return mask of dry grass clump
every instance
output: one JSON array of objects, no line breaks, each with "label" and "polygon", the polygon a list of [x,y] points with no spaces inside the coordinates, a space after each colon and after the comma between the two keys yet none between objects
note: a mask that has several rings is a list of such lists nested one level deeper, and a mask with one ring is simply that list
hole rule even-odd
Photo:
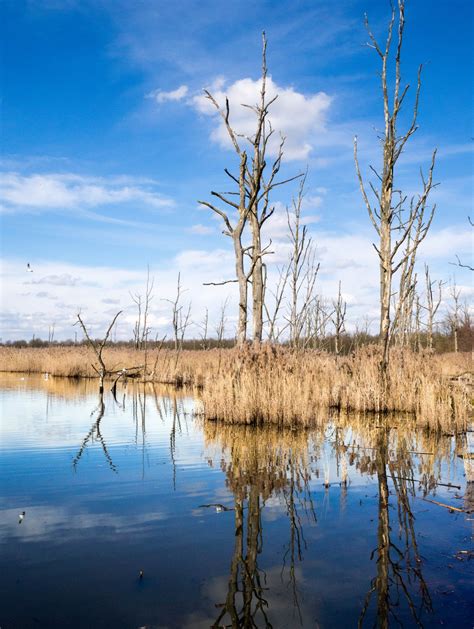
[{"label": "dry grass clump", "polygon": [[257,351],[251,348],[234,353],[234,360],[226,362],[225,369],[205,381],[202,396],[203,411],[208,418],[240,423],[312,424],[322,408],[335,408],[346,411],[375,412],[399,412],[412,414],[420,425],[462,430],[466,427],[469,418],[470,398],[469,386],[462,384],[454,384],[440,371],[438,361],[429,355],[393,351],[388,378],[389,385],[385,394],[380,382],[380,355],[377,347],[364,348],[347,358],[311,351],[295,352],[284,348],[267,346]]},{"label": "dry grass clump", "polygon": [[[200,386],[204,379],[205,374],[216,372],[220,367],[220,355],[227,350],[193,351],[184,351],[177,356],[173,350],[150,351],[145,358],[145,351],[138,351],[132,348],[114,347],[106,347],[103,353],[104,361],[109,371],[115,371],[125,368],[141,367],[141,376],[146,363],[146,379],[158,382],[175,384]],[[97,374],[92,367],[94,357],[90,349],[84,345],[66,347],[26,348],[0,347],[0,371],[28,373],[48,373],[53,376],[95,378]]]}]

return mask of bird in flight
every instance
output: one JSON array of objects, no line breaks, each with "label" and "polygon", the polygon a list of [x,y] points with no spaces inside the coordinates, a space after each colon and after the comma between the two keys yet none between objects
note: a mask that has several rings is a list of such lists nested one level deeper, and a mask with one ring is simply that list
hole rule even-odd
[{"label": "bird in flight", "polygon": [[33,270],[30,265],[30,263],[27,263],[27,271],[29,272],[33,272]]}]

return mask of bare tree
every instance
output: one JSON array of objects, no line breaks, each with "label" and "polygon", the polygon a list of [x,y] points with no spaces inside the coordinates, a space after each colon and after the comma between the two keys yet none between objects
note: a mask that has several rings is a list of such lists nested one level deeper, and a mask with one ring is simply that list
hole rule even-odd
[{"label": "bare tree", "polygon": [[331,307],[327,302],[322,295],[316,295],[311,304],[306,322],[306,331],[304,339],[304,347],[311,346],[320,348],[323,344],[327,336],[327,326],[330,321],[333,314]]},{"label": "bare tree", "polygon": [[227,319],[226,312],[228,304],[228,299],[227,297],[221,306],[219,319],[215,328],[217,339],[218,346],[221,347],[225,334]]},{"label": "bare tree", "polygon": [[[402,347],[407,345],[409,341],[412,325],[417,282],[417,274],[414,272],[416,259],[417,246],[413,246],[416,242],[418,231],[413,234],[409,233],[405,241],[403,262],[400,269],[399,286],[398,295],[393,295],[394,315],[391,327],[391,337],[396,333],[399,343]],[[418,223],[418,229],[422,225]]]},{"label": "bare tree", "polygon": [[[278,279],[274,291],[267,286],[266,291],[266,298],[264,304],[265,313],[267,321],[268,333],[268,340],[271,342],[278,342],[282,334],[288,326],[288,322],[281,326],[279,324],[279,318],[280,312],[284,303],[285,295],[285,291],[287,286],[290,270],[290,265],[284,265],[278,269]],[[269,305],[268,294],[272,296],[272,306]]]},{"label": "bare tree", "polygon": [[79,312],[77,315],[78,322],[82,329],[89,345],[93,351],[97,359],[98,367],[92,364],[93,369],[95,370],[99,377],[99,391],[102,395],[104,387],[104,380],[107,374],[111,373],[106,366],[102,354],[104,348],[115,323],[122,311],[119,311],[114,317],[107,330],[103,339],[99,341],[91,338],[83,321]]},{"label": "bare tree", "polygon": [[201,338],[201,347],[205,350],[209,348],[208,336],[209,320],[209,314],[208,309],[206,306],[204,316],[201,323],[198,324],[198,326],[201,330],[200,336]]},{"label": "bare tree", "polygon": [[341,281],[339,281],[338,294],[337,300],[333,300],[333,313],[331,317],[335,332],[335,353],[339,355],[341,348],[341,337],[345,332],[345,321],[347,306],[347,302],[343,299],[341,289]]},{"label": "bare tree", "polygon": [[[239,287],[239,321],[237,335],[237,343],[241,345],[246,341],[247,330],[248,282],[252,283],[253,340],[258,343],[262,340],[265,285],[263,257],[270,253],[271,240],[265,247],[262,243],[262,226],[274,213],[274,207],[270,205],[270,194],[274,188],[295,179],[294,177],[281,181],[275,180],[280,169],[283,156],[284,136],[280,140],[276,156],[268,169],[267,161],[269,142],[274,134],[269,118],[269,111],[277,96],[269,98],[267,94],[267,69],[266,54],[267,42],[264,32],[262,38],[262,69],[261,86],[259,102],[255,105],[243,104],[255,114],[256,121],[255,132],[250,136],[242,136],[230,124],[230,106],[227,97],[224,109],[209,91],[205,90],[205,95],[214,106],[221,116],[235,151],[239,157],[239,172],[237,176],[225,169],[227,175],[238,188],[238,191],[222,192],[211,191],[211,194],[225,204],[231,210],[225,211],[213,204],[203,201],[198,202],[209,208],[221,217],[225,226],[223,233],[233,239],[236,269],[236,279],[210,284],[219,285],[237,281]],[[244,228],[249,222],[252,242],[249,246],[244,246],[243,239]],[[242,141],[248,143],[252,154],[251,160],[247,158],[247,152],[242,147]],[[237,221],[232,225],[228,211],[237,211]],[[250,264],[245,264],[247,257]]]},{"label": "bare tree", "polygon": [[447,317],[452,336],[453,336],[453,348],[455,353],[457,353],[459,348],[458,343],[458,335],[460,324],[460,317],[461,307],[460,302],[461,290],[458,288],[454,279],[450,287],[450,293],[452,300],[452,305],[449,309]]},{"label": "bare tree", "polygon": [[290,315],[288,320],[290,329],[290,341],[293,347],[299,347],[302,334],[307,324],[311,305],[314,299],[314,292],[315,284],[320,265],[315,260],[316,251],[313,245],[312,238],[308,235],[307,226],[301,224],[302,205],[305,193],[305,187],[307,172],[300,181],[297,197],[293,199],[293,211],[291,215],[287,207],[287,220],[292,248],[289,264],[290,272],[289,282],[291,294],[290,299]]},{"label": "bare tree", "polygon": [[150,273],[149,266],[147,266],[147,277],[144,297],[139,293],[134,294],[130,292],[130,295],[138,310],[136,322],[133,331],[134,343],[135,349],[146,349],[150,330],[148,326],[148,320],[150,304],[153,299],[154,278],[150,278]]},{"label": "bare tree", "polygon": [[420,296],[417,292],[414,295],[414,311],[413,315],[414,319],[414,333],[415,331],[414,347],[417,352],[420,352],[422,346],[421,343],[421,336],[422,314],[422,306]]},{"label": "bare tree", "polygon": [[443,282],[440,280],[436,281],[432,281],[430,275],[428,265],[425,264],[426,299],[426,306],[423,306],[427,313],[427,334],[428,348],[431,352],[433,349],[433,333],[435,318],[442,300],[442,290]]},{"label": "bare tree", "polygon": [[[427,210],[427,201],[433,186],[433,173],[436,155],[436,149],[433,153],[427,178],[421,173],[422,191],[417,197],[413,197],[406,208],[407,196],[394,187],[397,163],[407,142],[417,129],[417,122],[422,66],[419,67],[416,92],[411,122],[406,132],[400,135],[397,128],[399,114],[410,85],[401,88],[401,54],[405,22],[405,0],[398,0],[398,38],[394,60],[393,99],[390,98],[389,78],[392,37],[396,19],[395,7],[393,8],[384,50],[381,48],[371,30],[366,15],[365,23],[370,39],[369,47],[374,48],[381,61],[381,83],[385,125],[381,140],[383,149],[381,173],[370,167],[377,179],[377,184],[369,183],[375,200],[370,202],[358,162],[357,147],[357,138],[354,139],[354,156],[357,174],[363,198],[371,221],[379,239],[378,246],[373,244],[379,256],[380,278],[380,340],[383,350],[381,368],[384,376],[388,367],[391,323],[391,308],[393,276],[403,265],[407,258],[416,253],[420,244],[427,234],[433,218],[435,206]],[[402,248],[409,238],[411,239],[411,249]]]},{"label": "bare tree", "polygon": [[178,273],[176,295],[174,300],[165,299],[172,305],[172,323],[174,339],[174,346],[176,355],[175,366],[175,370],[177,365],[182,348],[185,335],[187,329],[191,323],[191,303],[188,303],[186,309],[181,302],[183,293],[186,292],[181,285],[180,273]]}]

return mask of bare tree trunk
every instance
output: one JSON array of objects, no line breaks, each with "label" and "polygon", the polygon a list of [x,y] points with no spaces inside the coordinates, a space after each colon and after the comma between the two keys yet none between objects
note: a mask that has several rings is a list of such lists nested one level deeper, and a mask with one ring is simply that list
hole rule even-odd
[{"label": "bare tree trunk", "polygon": [[[398,37],[394,62],[394,75],[393,102],[390,104],[388,70],[393,30],[395,22],[395,11],[393,7],[384,51],[379,45],[371,31],[366,16],[366,26],[371,42],[369,46],[375,50],[381,60],[381,83],[385,126],[382,141],[383,146],[382,169],[380,173],[371,167],[379,182],[378,187],[369,183],[375,198],[374,204],[369,200],[359,166],[357,154],[357,137],[354,141],[354,158],[361,191],[370,218],[379,239],[378,246],[374,245],[379,257],[380,279],[380,342],[382,349],[381,371],[384,378],[388,367],[391,330],[391,308],[393,276],[411,257],[415,258],[419,245],[426,235],[432,222],[435,206],[428,212],[428,219],[424,220],[428,197],[434,185],[432,180],[436,154],[436,149],[433,153],[428,178],[421,175],[423,189],[421,194],[412,198],[407,208],[406,196],[394,187],[396,165],[407,141],[415,132],[417,128],[418,102],[421,85],[421,65],[419,70],[411,124],[405,134],[397,135],[397,119],[409,87],[407,84],[401,91],[401,53],[405,20],[404,10],[405,6],[404,0],[398,0]],[[406,247],[399,256],[400,248],[411,240],[411,247]]]},{"label": "bare tree trunk", "polygon": [[203,320],[201,324],[198,324],[201,329],[202,329],[201,340],[201,346],[203,350],[207,350],[209,347],[208,341],[208,337],[209,317],[208,308],[205,309],[205,314]]},{"label": "bare tree trunk", "polygon": [[452,330],[454,347],[453,348],[455,353],[458,353],[459,348],[458,343],[458,335],[460,315],[460,307],[459,303],[461,292],[457,287],[454,281],[450,290],[451,296],[453,300],[453,306],[449,315],[449,319],[451,330]]},{"label": "bare tree trunk", "polygon": [[341,281],[339,281],[338,297],[337,300],[333,301],[334,313],[333,311],[332,321],[334,325],[335,331],[335,353],[339,354],[341,350],[341,336],[345,331],[345,319],[347,307],[347,303],[345,301],[342,296],[341,289]]},{"label": "bare tree trunk", "polygon": [[[263,331],[263,315],[264,293],[263,264],[261,254],[254,261],[254,266],[252,276],[252,290],[253,306],[252,310],[253,318],[253,341],[257,343],[261,343]],[[253,251],[257,251],[261,253],[261,239],[260,230],[254,224],[254,219],[251,223],[253,226],[252,235]]]},{"label": "bare tree trunk", "polygon": [[[427,347],[431,353],[433,350],[433,333],[435,318],[436,315],[442,300],[442,281],[434,282],[431,281],[428,265],[425,264],[426,297],[427,304],[425,307],[428,316],[427,325]],[[433,286],[436,284],[438,288],[438,292],[436,300],[435,299],[433,291]]]}]

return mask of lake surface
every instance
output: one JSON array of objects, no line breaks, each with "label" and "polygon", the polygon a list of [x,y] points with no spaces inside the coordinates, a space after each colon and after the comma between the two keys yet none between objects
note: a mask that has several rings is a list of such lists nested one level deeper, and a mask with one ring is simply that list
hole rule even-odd
[{"label": "lake surface", "polygon": [[464,440],[409,430],[406,419],[386,420],[323,416],[313,430],[284,430],[218,425],[193,417],[194,399],[185,393],[132,384],[119,389],[116,401],[108,392],[101,403],[94,383],[13,374],[0,374],[1,415],[0,474],[0,628],[83,627],[92,628],[285,627],[427,626],[472,627],[474,623],[472,539],[473,514],[450,511],[428,499],[469,511],[473,506],[473,483],[466,483],[463,454]]}]

